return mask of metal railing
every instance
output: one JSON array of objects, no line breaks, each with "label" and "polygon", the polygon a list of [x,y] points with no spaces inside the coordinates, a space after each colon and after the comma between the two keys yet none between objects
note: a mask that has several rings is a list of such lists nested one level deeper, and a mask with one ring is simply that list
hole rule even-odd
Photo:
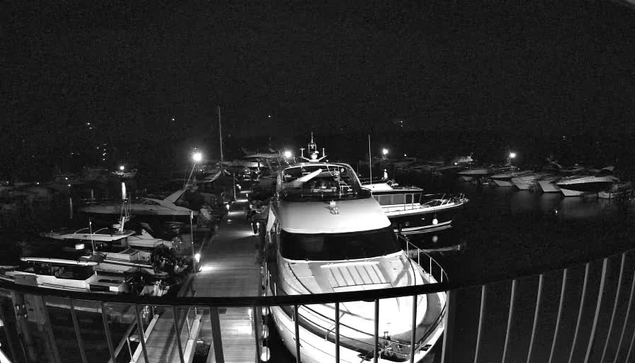
[{"label": "metal railing", "polygon": [[[345,361],[340,339],[340,308],[350,302],[374,302],[377,307],[383,299],[406,296],[416,297],[447,292],[447,313],[445,317],[443,335],[433,347],[421,347],[429,350],[426,362],[568,362],[628,362],[634,359],[633,346],[635,339],[635,314],[632,307],[635,290],[635,250],[553,271],[539,271],[534,275],[514,276],[501,280],[469,283],[448,281],[446,273],[434,259],[418,261],[427,266],[439,283],[388,289],[311,295],[292,295],[272,297],[141,297],[73,292],[2,283],[0,292],[3,297],[0,318],[2,322],[1,347],[12,362],[130,362],[138,349],[140,361],[158,361],[151,349],[153,338],[149,333],[158,328],[156,315],[171,319],[169,326],[174,336],[181,337],[183,329],[189,329],[195,311],[205,332],[198,338],[211,343],[209,362],[225,362],[225,352],[235,351],[229,320],[224,318],[223,311],[229,308],[250,311],[247,323],[250,345],[253,352],[248,361],[271,358],[272,330],[277,327],[268,317],[264,323],[262,313],[278,306],[292,306],[295,322],[302,318],[297,312],[314,304],[335,304],[334,349],[328,352],[334,362]],[[176,339],[163,350],[173,352],[174,361],[187,362],[195,342]],[[374,329],[375,347],[362,358],[378,362],[383,332],[378,330],[379,312],[376,308]],[[311,352],[297,324],[291,331],[297,344],[294,355],[298,361]],[[61,299],[68,302],[65,309],[49,306],[50,299]],[[91,313],[80,307],[89,303],[99,307]],[[405,361],[415,361],[413,354]]]}]

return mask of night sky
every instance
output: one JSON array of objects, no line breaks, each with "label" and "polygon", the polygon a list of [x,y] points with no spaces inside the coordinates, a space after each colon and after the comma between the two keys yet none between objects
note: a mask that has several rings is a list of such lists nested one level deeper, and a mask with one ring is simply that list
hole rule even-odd
[{"label": "night sky", "polygon": [[305,134],[309,129],[321,133],[380,133],[395,127],[394,120],[404,120],[406,130],[486,130],[534,134],[587,133],[599,129],[607,133],[635,132],[635,11],[614,3],[579,1],[511,1],[486,3],[465,1],[374,2],[356,6],[287,3],[221,4],[206,1],[174,5],[172,1],[98,2],[53,1],[49,2],[14,1],[3,8],[0,35],[2,39],[2,139],[16,158],[32,152],[54,154],[80,148],[102,139],[112,143],[147,143],[203,137],[217,138],[217,105],[221,105],[224,133],[236,137]]}]

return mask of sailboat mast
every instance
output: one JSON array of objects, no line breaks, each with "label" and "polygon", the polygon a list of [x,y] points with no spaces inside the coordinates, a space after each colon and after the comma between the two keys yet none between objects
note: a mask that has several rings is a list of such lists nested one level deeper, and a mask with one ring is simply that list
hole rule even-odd
[{"label": "sailboat mast", "polygon": [[218,108],[218,121],[219,133],[220,153],[220,161],[222,162],[224,161],[223,154],[223,146],[222,133],[221,114],[221,109],[219,105]]}]

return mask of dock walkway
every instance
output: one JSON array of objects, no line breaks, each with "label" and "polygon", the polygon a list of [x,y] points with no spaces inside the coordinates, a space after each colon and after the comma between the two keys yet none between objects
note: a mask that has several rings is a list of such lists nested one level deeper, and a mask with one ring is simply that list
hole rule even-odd
[{"label": "dock walkway", "polygon": [[[199,251],[201,258],[199,264],[200,270],[189,279],[187,288],[182,289],[178,296],[216,297],[239,296],[258,296],[260,289],[260,265],[257,260],[256,249],[257,238],[245,217],[246,201],[237,201],[231,205],[229,212],[221,222],[217,232],[206,237],[203,242]],[[224,362],[244,363],[257,361],[251,308],[222,307],[218,309]],[[180,362],[175,337],[172,312],[167,311],[156,319],[152,330],[148,332],[146,342],[149,360],[165,362]],[[200,314],[195,337],[188,337],[195,344],[198,339],[211,344],[207,362],[215,362],[212,332],[209,309],[205,309],[204,313]],[[188,329],[183,329],[181,342],[187,341]],[[185,343],[182,348],[186,350]]]}]

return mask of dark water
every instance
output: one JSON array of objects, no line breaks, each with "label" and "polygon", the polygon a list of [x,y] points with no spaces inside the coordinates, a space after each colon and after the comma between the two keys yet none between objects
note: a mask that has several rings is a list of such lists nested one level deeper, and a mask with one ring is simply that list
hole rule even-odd
[{"label": "dark water", "polygon": [[[523,191],[511,188],[485,186],[480,188],[470,183],[451,180],[443,184],[440,189],[464,192],[470,201],[456,220],[452,229],[437,234],[424,237],[419,243],[424,247],[448,246],[461,244],[463,248],[457,252],[442,252],[438,254],[452,279],[463,281],[492,280],[565,267],[574,263],[593,260],[627,250],[635,246],[635,204],[595,198],[565,197],[558,193],[546,193]],[[428,179],[416,182],[429,191],[436,191],[438,184],[432,186]]]}]

